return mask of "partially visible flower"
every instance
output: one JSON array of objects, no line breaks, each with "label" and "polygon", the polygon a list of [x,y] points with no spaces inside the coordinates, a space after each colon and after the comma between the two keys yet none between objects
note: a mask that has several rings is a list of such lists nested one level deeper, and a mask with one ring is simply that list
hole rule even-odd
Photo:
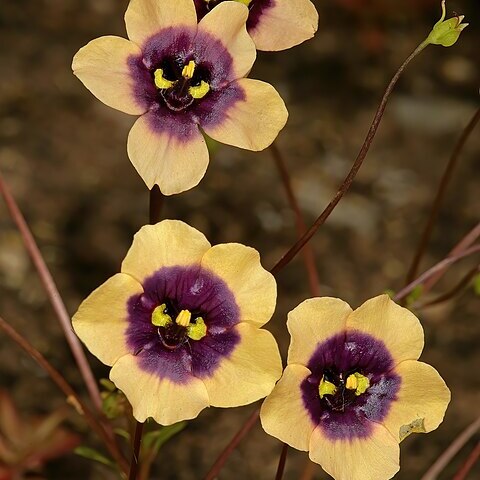
[{"label": "partially visible flower", "polygon": [[[249,15],[247,23],[247,28],[255,43],[258,50],[271,51],[285,50],[301,43],[313,37],[318,27],[318,14],[311,0],[232,0],[248,6],[249,10]],[[194,0],[199,20],[203,18],[209,11],[226,0]]]},{"label": "partially visible flower", "polygon": [[255,47],[246,30],[248,11],[245,5],[235,2],[227,2],[206,15],[198,25],[193,0],[131,0],[125,15],[126,28],[130,40],[113,36],[97,38],[78,51],[74,58],[72,67],[75,74],[96,97],[109,106],[132,115],[141,115],[130,132],[128,140],[128,156],[149,189],[157,184],[165,195],[176,194],[196,186],[205,174],[209,160],[208,150],[201,130],[217,141],[249,150],[263,150],[271,144],[285,124],[288,116],[284,102],[272,86],[260,81],[245,78],[251,70],[256,57]]},{"label": "partially visible flower", "polygon": [[119,273],[111,278],[91,294],[81,305],[73,320],[74,330],[90,351],[104,363],[111,366],[110,378],[132,404],[134,417],[142,422],[151,417],[164,426],[196,417],[207,406],[230,407],[248,404],[268,395],[281,375],[282,365],[276,341],[269,332],[260,328],[272,317],[276,301],[276,284],[272,275],[262,268],[257,250],[238,244],[223,244],[212,247],[200,232],[182,222],[166,220],[156,225],[142,227],[136,235]]},{"label": "partially visible flower", "polygon": [[437,428],[442,421],[450,398],[450,392],[436,370],[427,364],[417,361],[424,346],[424,335],[419,321],[410,311],[397,305],[386,294],[367,301],[354,311],[344,302],[335,298],[314,298],[305,301],[289,313],[287,325],[292,338],[288,354],[288,364],[281,379],[262,406],[261,419],[265,431],[297,449],[309,452],[309,457],[337,480],[382,480],[392,478],[399,469],[399,443],[412,432],[428,432]]},{"label": "partially visible flower", "polygon": [[440,20],[435,24],[426,41],[431,44],[441,45],[445,47],[449,47],[456,43],[461,33],[469,24],[467,23],[462,23],[465,15],[457,15],[449,19],[445,20],[446,14],[446,1],[442,0],[442,15]]}]

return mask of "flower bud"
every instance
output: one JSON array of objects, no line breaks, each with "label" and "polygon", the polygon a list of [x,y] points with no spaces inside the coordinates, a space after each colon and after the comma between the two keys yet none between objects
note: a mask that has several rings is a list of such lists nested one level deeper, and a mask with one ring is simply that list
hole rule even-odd
[{"label": "flower bud", "polygon": [[464,28],[468,27],[468,23],[462,23],[464,16],[462,15],[456,15],[456,16],[445,21],[446,11],[445,0],[442,0],[442,15],[440,20],[435,24],[426,41],[430,44],[441,45],[445,47],[449,47],[455,44]]}]

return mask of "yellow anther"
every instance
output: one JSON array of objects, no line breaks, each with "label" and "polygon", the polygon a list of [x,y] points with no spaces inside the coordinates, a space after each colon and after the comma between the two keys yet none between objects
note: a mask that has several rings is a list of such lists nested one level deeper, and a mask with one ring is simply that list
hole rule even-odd
[{"label": "yellow anther", "polygon": [[204,97],[210,90],[210,85],[206,82],[202,80],[199,86],[193,86],[189,88],[189,92],[192,97],[196,99],[200,99]]},{"label": "yellow anther", "polygon": [[190,323],[191,317],[192,316],[190,311],[188,310],[182,310],[178,315],[175,320],[177,324],[184,327],[188,327]]},{"label": "yellow anther", "polygon": [[195,62],[192,60],[190,60],[188,64],[184,66],[183,70],[182,71],[182,75],[185,79],[189,79],[193,78],[196,66]]},{"label": "yellow anther", "polygon": [[159,327],[164,327],[173,322],[171,316],[166,313],[165,312],[166,308],[166,304],[163,304],[157,307],[156,307],[152,313],[151,320],[152,324]]},{"label": "yellow anther", "polygon": [[346,384],[346,388],[350,390],[355,390],[355,395],[359,396],[360,395],[366,392],[369,387],[370,387],[370,383],[369,378],[357,372],[353,373],[347,379]]},{"label": "yellow anther", "polygon": [[164,77],[163,73],[163,69],[156,69],[154,73],[154,80],[155,84],[158,89],[167,89],[173,86],[175,82],[169,80]]},{"label": "yellow anther", "polygon": [[197,340],[197,341],[206,336],[207,332],[207,328],[205,323],[202,317],[198,317],[195,321],[194,323],[190,323],[190,324],[187,328],[187,336],[193,340]]},{"label": "yellow anther", "polygon": [[320,383],[319,388],[319,394],[321,399],[326,395],[333,395],[337,392],[337,387],[332,383],[326,380],[324,376],[323,376]]},{"label": "yellow anther", "polygon": [[243,4],[247,6],[249,6],[252,0],[234,0],[236,1]]}]

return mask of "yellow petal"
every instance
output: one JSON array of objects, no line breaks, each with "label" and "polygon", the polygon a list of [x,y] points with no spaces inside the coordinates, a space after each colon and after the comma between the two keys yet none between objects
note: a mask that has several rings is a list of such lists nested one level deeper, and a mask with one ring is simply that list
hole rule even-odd
[{"label": "yellow petal", "polygon": [[[251,69],[256,58],[256,49],[254,44],[246,29],[246,21],[248,17],[248,10],[245,6],[238,3],[230,2],[225,2],[218,5],[205,16],[200,22],[198,26],[199,38],[201,38],[201,33],[206,32],[220,40],[223,45],[229,52],[233,60],[233,72],[228,80],[231,81],[241,78],[247,75]],[[207,49],[203,54],[213,63],[218,56],[223,55],[223,52],[219,51],[216,45],[211,42],[205,44]]]},{"label": "yellow petal", "polygon": [[150,37],[167,28],[174,27],[184,26],[196,28],[197,20],[196,12],[194,4],[192,0],[131,0],[128,6],[125,16],[125,20],[128,36],[134,42],[141,45]]},{"label": "yellow petal", "polygon": [[429,432],[437,428],[443,420],[446,409],[450,401],[450,391],[443,380],[435,369],[429,365],[418,361],[407,360],[401,363],[395,368],[395,372],[401,377],[401,385],[397,396],[397,400],[393,402],[388,415],[383,423],[398,440],[402,440],[411,433],[420,433]]},{"label": "yellow petal", "polygon": [[172,220],[165,220],[155,225],[145,225],[135,234],[133,242],[122,264],[122,272],[130,274],[141,282],[162,267],[193,265],[199,264],[205,252],[210,248],[210,244],[201,232],[180,221]]},{"label": "yellow petal", "polygon": [[274,2],[270,8],[265,9],[261,16],[257,25],[249,32],[254,40],[258,50],[271,51],[277,51],[287,49],[299,44],[313,37],[318,28],[318,14],[313,3],[309,0],[283,0]]},{"label": "yellow petal", "polygon": [[370,437],[347,440],[332,440],[327,437],[319,425],[314,431],[311,437],[309,456],[312,461],[321,465],[324,470],[336,480],[386,480],[391,478],[399,471],[399,444],[386,428],[378,424],[372,424],[373,428]]},{"label": "yellow petal", "polygon": [[167,379],[160,378],[158,374],[146,372],[139,367],[137,358],[131,355],[127,355],[117,360],[110,373],[110,378],[125,395],[132,405],[134,418],[140,422],[144,422],[147,418],[151,417],[158,423],[162,425],[170,425],[177,422],[194,418],[205,408],[209,406],[208,394],[202,381],[192,376],[185,384],[174,383]]},{"label": "yellow petal", "polygon": [[345,330],[347,317],[352,311],[351,307],[345,302],[337,298],[325,297],[308,299],[303,302],[288,314],[287,327],[291,336],[291,341],[288,353],[288,364],[295,363],[307,365],[318,344],[322,343],[331,337]]},{"label": "yellow petal", "polygon": [[266,396],[271,392],[282,371],[282,365],[280,355],[276,341],[270,332],[257,328],[244,322],[235,327],[240,336],[240,342],[229,356],[222,359],[218,367],[211,377],[203,379],[204,383],[209,395],[211,405],[218,407],[234,407],[248,404]]},{"label": "yellow petal", "polygon": [[282,99],[274,88],[267,83],[261,81],[249,79],[241,79],[236,82],[245,93],[245,99],[238,101],[225,112],[225,117],[220,123],[212,125],[201,125],[208,135],[219,142],[253,151],[259,151],[268,147],[275,139],[286,123],[288,116],[288,112]]},{"label": "yellow petal", "polygon": [[400,306],[393,302],[388,295],[381,295],[367,301],[352,313],[347,320],[347,329],[359,330],[368,334],[384,342],[389,352],[392,356],[395,364],[399,363],[404,360],[410,359],[414,360],[418,359],[423,349],[424,341],[423,329],[419,321],[414,314],[407,309]]},{"label": "yellow petal", "polygon": [[206,252],[201,263],[204,268],[211,271],[225,281],[231,291],[240,310],[240,320],[260,327],[270,320],[275,309],[276,301],[276,283],[274,277],[261,266],[259,253],[255,249],[239,244],[231,243],[227,244],[216,245]]},{"label": "yellow petal", "polygon": [[132,115],[142,115],[147,109],[137,102],[134,95],[134,79],[131,74],[128,62],[129,57],[141,55],[139,47],[133,43],[123,38],[112,36],[104,36],[91,41],[77,52],[73,59],[72,68],[74,73],[91,93],[108,106]]},{"label": "yellow petal", "polygon": [[[129,133],[127,149],[130,160],[150,190],[156,183],[164,195],[173,195],[190,189],[196,186],[204,176],[209,162],[209,154],[204,138],[196,125],[188,126],[188,134],[183,137],[174,136],[168,132],[168,127],[160,131],[154,129],[151,122],[160,121],[153,118],[154,113],[147,113],[138,119]],[[178,130],[182,129],[184,125],[178,125]]]},{"label": "yellow petal", "polygon": [[299,450],[308,451],[309,447],[310,438],[315,427],[308,412],[305,407],[302,399],[301,384],[311,373],[309,369],[301,365],[297,365],[293,364],[286,367],[280,380],[276,385],[272,392],[265,400],[261,408],[260,418],[263,427],[266,432],[293,447]]},{"label": "yellow petal", "polygon": [[127,304],[128,300],[131,296],[144,292],[142,287],[132,276],[120,273],[113,276],[88,296],[82,303],[72,320],[73,329],[90,351],[104,364],[112,365],[122,356],[130,352],[125,341],[125,331],[128,326],[127,315],[128,317]]}]

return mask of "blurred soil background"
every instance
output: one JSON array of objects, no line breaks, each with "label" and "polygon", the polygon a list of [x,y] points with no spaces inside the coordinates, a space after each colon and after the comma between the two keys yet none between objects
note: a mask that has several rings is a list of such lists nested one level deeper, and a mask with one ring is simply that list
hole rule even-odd
[{"label": "blurred soil background", "polygon": [[[134,234],[148,219],[148,192],[126,157],[126,137],[134,118],[108,108],[95,99],[71,73],[72,55],[92,38],[109,34],[125,36],[123,15],[128,0],[0,0],[0,169],[24,212],[69,309],[72,314],[86,295],[117,271]],[[389,105],[373,147],[351,190],[312,241],[321,282],[321,295],[341,297],[354,306],[388,289],[401,289],[441,174],[456,140],[479,104],[480,5],[477,0],[452,0],[447,10],[466,14],[471,25],[453,48],[431,46],[407,69]],[[396,68],[425,36],[439,17],[440,0],[329,0],[317,3],[321,20],[316,38],[288,52],[260,54],[251,76],[274,84],[286,100],[290,113],[289,123],[278,139],[309,225],[334,194],[358,152],[384,89]],[[294,220],[269,151],[257,154],[222,146],[212,159],[206,177],[195,190],[166,199],[164,217],[182,219],[204,232],[212,243],[238,241],[259,249],[265,267],[270,268],[295,240]],[[433,434],[410,436],[402,445],[400,480],[417,479],[457,435],[478,416],[480,403],[478,298],[471,287],[456,299],[419,312],[427,335],[423,360],[437,367],[452,390],[453,398],[444,423]],[[78,390],[85,391],[50,305],[4,205],[0,201],[0,314],[19,330],[62,371]],[[161,450],[152,479],[200,479],[254,407],[225,410],[209,408]],[[479,128],[466,147],[452,182],[421,272],[443,258],[457,241],[479,221]],[[19,409],[27,414],[47,413],[66,402],[44,373],[4,336],[0,334],[0,387],[11,392]],[[273,479],[282,444],[256,427],[230,458],[220,479]],[[287,350],[286,313],[310,295],[304,267],[300,256],[279,275],[279,300],[275,316],[269,327],[277,337],[283,353]],[[50,463],[43,474],[50,479],[111,479],[107,471],[73,455]],[[435,289],[435,295],[450,289],[476,262],[471,258],[454,267]],[[300,479],[307,455],[290,449],[285,479]],[[472,447],[471,442],[440,478],[449,480]],[[96,375],[107,378],[108,370],[89,354]],[[82,432],[82,422],[72,416],[71,429]],[[317,480],[329,477],[318,468],[314,473]],[[480,478],[478,469],[469,478]]]}]

